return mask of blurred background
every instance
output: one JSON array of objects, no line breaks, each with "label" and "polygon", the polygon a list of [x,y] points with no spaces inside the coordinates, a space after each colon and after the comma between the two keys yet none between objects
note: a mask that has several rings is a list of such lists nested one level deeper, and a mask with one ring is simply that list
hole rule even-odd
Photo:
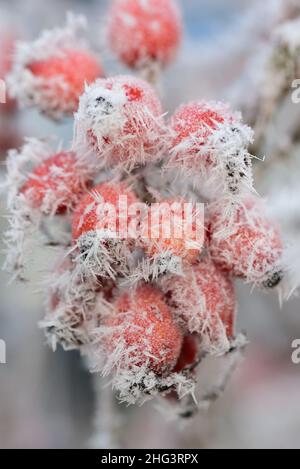
[{"label": "blurred background", "polygon": [[[276,45],[273,37],[279,26],[297,17],[300,7],[300,0],[180,0],[184,18],[185,36],[177,62],[164,75],[164,104],[166,111],[172,112],[179,103],[194,99],[223,99],[242,110],[246,119],[257,131],[259,143],[255,150],[261,158],[266,154],[266,161],[256,163],[256,188],[269,202],[271,212],[282,223],[285,239],[300,244],[300,178],[300,149],[298,140],[300,132],[300,104],[294,105],[284,90],[274,92],[270,104],[266,84],[272,85],[276,78],[270,71],[270,58]],[[184,425],[171,423],[149,405],[139,408],[119,408],[120,418],[119,438],[123,448],[300,448],[300,367],[291,362],[292,340],[300,338],[300,301],[295,297],[280,307],[276,293],[268,295],[238,283],[239,311],[238,329],[246,331],[250,342],[243,363],[235,374],[225,393],[215,405]],[[28,254],[30,284],[8,284],[9,276],[0,272],[0,338],[5,340],[7,348],[7,364],[0,364],[0,448],[59,448],[86,447],[92,439],[96,406],[93,379],[86,370],[78,353],[59,350],[54,354],[45,344],[44,337],[37,324],[43,316],[42,298],[38,291],[38,284],[52,255],[51,250],[34,250]],[[33,38],[44,28],[63,24],[67,10],[82,13],[88,17],[90,40],[100,55],[107,71],[115,74],[123,68],[111,58],[103,40],[107,0],[0,0],[0,76],[5,65],[5,44],[11,40]],[[18,146],[25,136],[43,137],[50,135],[58,136],[67,144],[72,136],[72,121],[57,126],[33,111],[21,112],[0,104],[0,154],[3,163],[7,149]],[[6,229],[5,201],[1,198],[1,233]],[[265,114],[269,117],[262,121],[256,117]],[[1,180],[6,168],[1,164]],[[272,109],[264,114],[264,106]]]}]

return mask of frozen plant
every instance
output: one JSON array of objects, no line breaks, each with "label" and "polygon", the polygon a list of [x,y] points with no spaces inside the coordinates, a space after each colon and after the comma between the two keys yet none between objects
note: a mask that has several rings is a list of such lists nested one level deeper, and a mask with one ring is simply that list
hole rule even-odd
[{"label": "frozen plant", "polygon": [[[181,30],[178,9],[172,0],[115,0],[108,19],[108,42],[116,54],[133,70],[149,69],[145,75],[150,83],[132,74],[103,78],[99,61],[76,40],[77,27],[84,23],[82,18],[69,20],[67,28],[46,32],[32,44],[19,44],[10,83],[12,93],[22,105],[34,105],[43,113],[55,119],[75,111],[72,148],[53,150],[49,143],[29,139],[21,149],[9,152],[7,163],[7,182],[9,218],[7,268],[22,279],[29,235],[40,229],[44,243],[59,247],[58,262],[44,283],[46,292],[46,318],[40,322],[53,349],[60,343],[66,350],[79,349],[93,371],[109,379],[109,384],[120,400],[129,404],[140,404],[157,396],[178,415],[188,417],[220,396],[247,340],[236,332],[235,323],[237,311],[234,284],[236,276],[266,291],[275,288],[285,275],[284,248],[278,228],[267,216],[262,202],[253,187],[252,156],[247,149],[253,140],[252,130],[243,122],[242,116],[223,103],[200,101],[182,105],[169,119],[152,84],[159,77],[149,72],[166,66],[173,58],[178,47]],[[216,385],[204,395],[197,395],[197,384],[202,362],[207,356],[225,357],[223,376],[216,376]]]}]

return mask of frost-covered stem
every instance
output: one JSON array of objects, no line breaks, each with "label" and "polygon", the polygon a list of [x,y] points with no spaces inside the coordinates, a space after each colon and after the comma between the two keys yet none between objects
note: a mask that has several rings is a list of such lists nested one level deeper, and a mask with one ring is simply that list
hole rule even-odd
[{"label": "frost-covered stem", "polygon": [[198,402],[197,409],[206,409],[221,397],[225,391],[230,380],[234,372],[240,363],[243,359],[243,355],[247,344],[247,338],[241,333],[233,342],[230,349],[224,356],[221,360],[224,360],[224,366],[220,375],[218,382],[201,397]]},{"label": "frost-covered stem", "polygon": [[96,408],[94,424],[94,435],[92,439],[92,447],[99,449],[115,449],[121,446],[118,440],[118,432],[121,422],[120,416],[115,401],[114,394],[108,382],[103,378],[99,377],[99,375],[94,374],[94,386],[96,402]]}]

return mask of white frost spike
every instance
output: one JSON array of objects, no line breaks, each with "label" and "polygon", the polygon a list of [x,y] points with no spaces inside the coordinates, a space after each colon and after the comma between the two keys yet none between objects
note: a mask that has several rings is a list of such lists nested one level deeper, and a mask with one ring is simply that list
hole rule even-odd
[{"label": "white frost spike", "polygon": [[[123,332],[125,326],[115,326],[113,327],[104,325],[94,330],[94,339],[89,351],[90,368],[92,372],[101,372],[102,376],[107,377],[113,374],[116,379],[118,380],[117,376],[120,376],[121,381],[125,380],[126,384],[130,380],[138,379],[138,376],[145,376],[149,370],[147,363],[141,367],[139,363],[141,356],[141,351],[135,346],[129,346],[125,343],[121,333]],[[114,349],[113,353],[107,350],[107,343],[110,338],[114,338]],[[114,335],[116,332],[120,336],[116,339]],[[124,386],[127,390],[127,386],[124,382]]]},{"label": "white frost spike", "polygon": [[136,404],[141,405],[157,396],[165,395],[172,390],[177,392],[179,399],[182,399],[189,395],[193,395],[195,387],[195,381],[192,377],[188,377],[183,373],[171,373],[166,377],[159,377],[154,372],[144,369],[141,367],[136,367],[136,369],[124,370],[113,377],[112,384],[113,388],[118,392],[118,397],[120,401],[129,404]]},{"label": "white frost spike", "polygon": [[77,267],[85,277],[99,277],[114,279],[119,275],[124,276],[129,275],[128,266],[131,253],[127,244],[121,240],[115,239],[114,233],[99,230],[95,232],[92,231],[82,234],[77,241],[76,245],[72,250],[75,254],[78,249],[79,253],[76,255],[75,262]]},{"label": "white frost spike", "polygon": [[163,253],[156,254],[149,258],[145,258],[140,261],[137,266],[130,275],[128,279],[130,283],[135,284],[143,280],[147,282],[151,281],[155,281],[159,279],[162,275],[166,274],[183,275],[182,263],[182,259],[169,252],[165,252]]},{"label": "white frost spike", "polygon": [[13,207],[10,208],[10,214],[8,218],[9,225],[9,229],[6,231],[4,241],[6,245],[6,257],[3,268],[6,271],[13,274],[13,279],[25,280],[24,279],[23,271],[24,269],[26,246],[29,238],[39,224],[40,220],[39,214],[33,212],[31,208],[27,203],[25,198],[22,194],[16,198]]}]

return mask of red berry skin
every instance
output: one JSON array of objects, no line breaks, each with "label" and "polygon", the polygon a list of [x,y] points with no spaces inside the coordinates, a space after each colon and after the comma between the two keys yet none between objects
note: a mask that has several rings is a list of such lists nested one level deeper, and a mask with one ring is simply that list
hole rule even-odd
[{"label": "red berry skin", "polygon": [[117,328],[112,333],[107,344],[109,353],[113,353],[121,339],[126,349],[129,349],[129,353],[130,361],[134,362],[134,365],[141,367],[146,365],[158,375],[162,375],[171,371],[174,367],[178,359],[182,345],[182,332],[179,326],[175,321],[168,307],[164,301],[162,293],[157,289],[149,285],[145,285],[137,288],[135,292],[123,294],[117,301],[115,313],[107,319],[107,327]]},{"label": "red berry skin", "polygon": [[196,363],[199,347],[199,340],[196,335],[189,334],[184,336],[181,352],[175,367],[173,371],[179,373],[185,369],[189,368]]},{"label": "red berry skin", "polygon": [[84,173],[81,168],[77,166],[77,162],[76,155],[72,152],[61,152],[47,159],[33,170],[29,178],[22,187],[20,192],[26,196],[33,208],[41,209],[45,203],[48,207],[45,211],[53,212],[52,208],[55,207],[54,213],[63,213],[68,209],[72,210],[74,206],[85,192],[90,182],[86,172]]},{"label": "red berry skin", "polygon": [[212,214],[210,224],[210,243],[209,248],[214,262],[224,271],[231,272],[235,277],[240,277],[248,281],[273,287],[281,280],[282,273],[277,271],[283,249],[282,241],[278,227],[266,216],[261,201],[257,198],[249,196],[237,210],[228,233],[222,234],[224,227],[224,217],[220,210]]},{"label": "red berry skin", "polygon": [[162,280],[161,287],[165,294],[166,302],[171,308],[174,314],[178,316],[187,331],[201,335],[207,333],[212,341],[217,340],[220,333],[224,330],[228,339],[233,338],[235,330],[236,302],[233,283],[229,275],[223,272],[213,263],[209,257],[206,257],[197,264],[186,269],[184,276],[169,276]]},{"label": "red berry skin", "polygon": [[49,106],[58,109],[62,106],[68,108],[70,113],[74,112],[78,109],[79,96],[83,93],[85,84],[89,84],[93,82],[98,78],[103,76],[103,70],[98,60],[89,52],[82,50],[75,50],[67,49],[61,51],[60,55],[50,57],[44,60],[38,60],[27,65],[27,69],[37,78],[43,79],[40,89],[41,93],[51,96],[53,102],[49,102]]},{"label": "red berry skin", "polygon": [[182,32],[181,19],[179,10],[174,0],[114,0],[108,18],[108,43],[117,56],[128,66],[132,68],[138,68],[143,66],[150,62],[156,62],[164,67],[173,61],[180,44]]},{"label": "red berry skin", "polygon": [[[116,208],[116,214],[118,217],[118,205],[121,196],[126,196],[128,205],[139,202],[133,191],[124,184],[120,183],[103,183],[93,188],[91,192],[86,194],[81,200],[76,209],[73,215],[72,226],[72,238],[74,243],[80,236],[86,233],[91,232],[105,228],[102,223],[102,221],[97,213],[101,204],[110,204]],[[117,224],[116,228],[118,228],[118,219]]]}]

